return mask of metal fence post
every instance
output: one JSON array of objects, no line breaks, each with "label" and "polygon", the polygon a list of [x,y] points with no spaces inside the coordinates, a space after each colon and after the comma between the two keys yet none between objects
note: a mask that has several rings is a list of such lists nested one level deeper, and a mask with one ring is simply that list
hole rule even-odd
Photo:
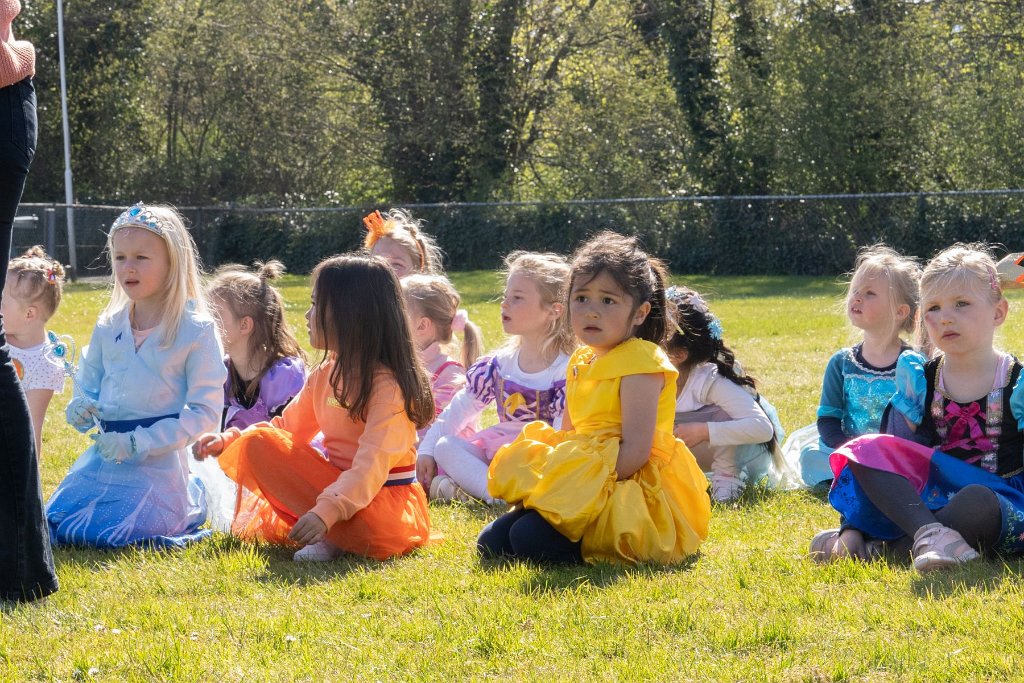
[{"label": "metal fence post", "polygon": [[53,257],[56,255],[56,211],[53,207],[44,208],[44,214],[45,218],[44,223],[44,237],[46,253]]}]

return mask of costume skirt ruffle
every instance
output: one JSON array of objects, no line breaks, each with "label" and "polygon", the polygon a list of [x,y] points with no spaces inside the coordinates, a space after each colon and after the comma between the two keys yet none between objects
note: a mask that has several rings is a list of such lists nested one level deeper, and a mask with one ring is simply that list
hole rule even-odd
[{"label": "costume skirt ruffle", "polygon": [[792,470],[799,473],[799,477],[804,485],[810,487],[829,482],[834,478],[830,465],[830,458],[832,450],[821,441],[816,423],[812,423],[793,432],[785,441],[782,447],[782,458]]},{"label": "costume skirt ruffle", "polygon": [[707,480],[683,442],[673,438],[658,439],[648,463],[628,479],[617,481],[615,469],[619,445],[618,436],[603,438],[557,430],[539,421],[527,424],[518,438],[496,454],[489,468],[489,493],[494,497],[538,512],[569,540],[582,541],[582,554],[586,561],[678,563],[696,551],[707,535],[710,510]]},{"label": "costume skirt ruffle", "polygon": [[103,460],[93,445],[83,453],[47,502],[46,513],[52,543],[112,548],[134,545],[161,547],[181,547],[211,535],[210,529],[200,529],[207,517],[203,487],[194,477],[189,477],[184,461],[188,456],[180,450],[136,463],[116,463]]},{"label": "costume skirt ruffle", "polygon": [[888,434],[872,434],[853,439],[832,453],[830,463],[836,478],[829,495],[830,503],[842,514],[849,525],[875,538],[890,540],[904,536],[903,532],[872,504],[850,471],[848,464],[851,460],[867,467],[900,475],[909,481],[929,509],[935,511],[945,507],[952,496],[965,487],[972,484],[984,486],[996,495],[1002,511],[1002,527],[997,547],[1000,552],[1017,553],[1024,551],[1024,473],[1004,478],[938,450]]},{"label": "costume skirt ruffle", "polygon": [[[265,540],[275,543],[287,543],[287,534],[300,516],[312,509],[323,490],[337,480],[341,472],[310,444],[293,442],[289,433],[273,428],[258,428],[245,431],[220,456],[219,463],[224,472],[240,486],[232,531],[243,538]],[[328,531],[326,540],[344,551],[381,560],[406,553],[430,542],[429,510],[422,487],[414,483],[383,487],[367,506],[348,519],[336,522]]]}]

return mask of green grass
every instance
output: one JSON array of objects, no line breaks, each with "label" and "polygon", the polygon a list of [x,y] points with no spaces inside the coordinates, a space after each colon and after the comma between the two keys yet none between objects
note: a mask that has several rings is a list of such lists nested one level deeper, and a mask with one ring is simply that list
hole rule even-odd
[{"label": "green grass", "polygon": [[[1018,561],[980,562],[944,575],[921,577],[906,566],[849,562],[817,567],[804,557],[814,531],[835,524],[835,515],[821,497],[805,491],[782,493],[751,491],[735,505],[715,506],[710,537],[697,558],[680,568],[598,566],[554,570],[521,564],[480,564],[473,549],[475,534],[496,511],[457,505],[432,507],[433,522],[447,537],[442,544],[384,563],[351,559],[315,566],[293,564],[287,550],[242,544],[224,535],[181,552],[55,550],[62,590],[42,604],[0,611],[0,681],[191,681],[466,680],[635,679],[701,681],[1003,681],[1023,678],[1017,638],[1024,627],[1024,598]],[[677,278],[713,294],[712,305],[745,367],[758,377],[789,431],[813,420],[824,362],[835,349],[855,338],[835,306],[840,289],[828,280],[793,278]],[[46,423],[42,469],[45,493],[51,492],[87,442],[62,422],[70,387],[54,401]],[[501,340],[496,302],[500,281],[490,272],[457,274],[454,278],[490,345]],[[106,294],[102,288],[73,285],[51,327],[84,343]],[[299,330],[308,297],[308,281],[295,277],[284,280],[289,317]],[[1020,354],[1024,316],[1012,316],[999,337],[1004,348]]]}]

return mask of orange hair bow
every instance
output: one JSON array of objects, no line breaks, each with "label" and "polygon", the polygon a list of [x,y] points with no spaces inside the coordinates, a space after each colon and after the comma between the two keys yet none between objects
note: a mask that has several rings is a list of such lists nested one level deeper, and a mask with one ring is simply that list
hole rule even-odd
[{"label": "orange hair bow", "polygon": [[368,232],[367,245],[370,246],[382,237],[386,236],[387,233],[385,220],[378,209],[363,218],[363,223]]}]

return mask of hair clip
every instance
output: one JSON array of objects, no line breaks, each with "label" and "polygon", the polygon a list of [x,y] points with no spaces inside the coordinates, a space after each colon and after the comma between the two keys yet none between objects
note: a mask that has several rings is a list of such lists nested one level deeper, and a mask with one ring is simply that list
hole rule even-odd
[{"label": "hair clip", "polygon": [[159,236],[163,236],[164,225],[142,202],[138,202],[118,216],[113,223],[111,229],[111,233],[122,227],[140,227],[150,231]]},{"label": "hair clip", "polygon": [[[707,304],[697,292],[680,288],[673,285],[666,289],[666,296],[677,305],[687,305],[702,315],[707,320],[707,328],[712,339],[716,341],[721,341],[724,331],[721,322],[710,310]],[[675,328],[682,335],[683,333],[678,323]]]},{"label": "hair clip", "polygon": [[56,269],[51,266],[51,267],[46,270],[45,277],[47,282],[52,285],[57,285],[58,279]]},{"label": "hair clip", "polygon": [[990,269],[992,270],[988,270],[989,283],[992,290],[997,292],[1000,291],[999,285],[998,274],[995,269]]},{"label": "hair clip", "polygon": [[387,234],[386,229],[386,223],[382,215],[378,209],[363,218],[363,223],[366,229],[370,234],[371,239],[375,242],[379,239]]}]

